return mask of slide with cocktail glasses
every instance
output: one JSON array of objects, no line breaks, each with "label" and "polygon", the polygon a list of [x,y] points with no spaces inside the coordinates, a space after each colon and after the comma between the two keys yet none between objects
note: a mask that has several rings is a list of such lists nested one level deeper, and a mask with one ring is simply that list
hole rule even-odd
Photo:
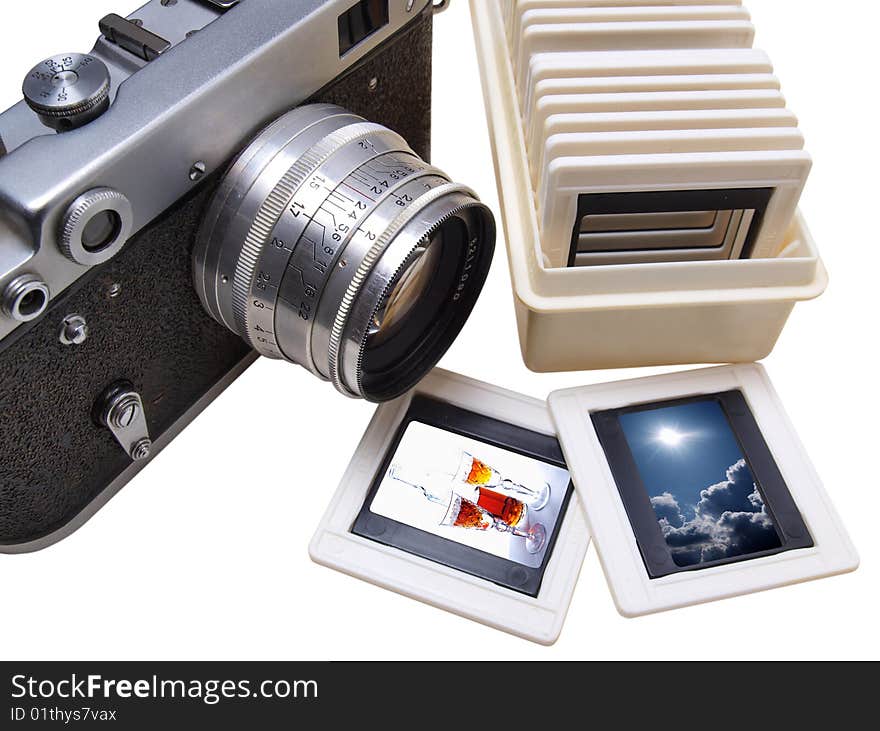
[{"label": "slide with cocktail glasses", "polygon": [[570,478],[566,469],[422,423],[412,421],[406,428],[387,472],[370,504],[371,512],[498,557],[536,568],[541,566],[568,490]]},{"label": "slide with cocktail glasses", "polygon": [[574,489],[556,439],[438,399],[419,395],[412,399],[352,529],[355,534],[386,544],[532,596],[537,596],[557,532],[559,517],[564,514]]},{"label": "slide with cocktail glasses", "polygon": [[414,392],[379,408],[309,548],[316,562],[544,645],[557,640],[590,539],[582,507],[577,500],[546,403],[436,369]]}]

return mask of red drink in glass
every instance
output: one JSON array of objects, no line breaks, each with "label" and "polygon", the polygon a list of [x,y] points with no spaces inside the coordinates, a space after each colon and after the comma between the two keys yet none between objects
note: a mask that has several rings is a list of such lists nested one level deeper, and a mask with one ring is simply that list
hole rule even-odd
[{"label": "red drink in glass", "polygon": [[522,522],[526,514],[526,506],[521,501],[481,486],[478,490],[479,495],[477,504],[489,513],[502,521],[509,526],[514,527]]}]

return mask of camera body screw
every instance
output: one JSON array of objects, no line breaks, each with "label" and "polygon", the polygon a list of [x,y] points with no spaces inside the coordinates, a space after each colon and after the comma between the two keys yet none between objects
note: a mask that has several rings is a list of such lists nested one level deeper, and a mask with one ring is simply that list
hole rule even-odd
[{"label": "camera body screw", "polygon": [[131,449],[130,456],[133,461],[140,461],[146,459],[150,456],[152,445],[152,441],[148,438],[144,438],[137,442]]},{"label": "camera body screw", "polygon": [[87,340],[89,333],[88,326],[85,319],[79,315],[70,315],[63,320],[59,338],[60,342],[66,346],[83,344]]},{"label": "camera body screw", "polygon": [[150,457],[152,450],[152,441],[149,435],[143,401],[140,395],[129,381],[119,381],[107,388],[95,403],[93,415],[97,423],[108,428],[113,434],[119,444],[133,461],[141,461]]}]

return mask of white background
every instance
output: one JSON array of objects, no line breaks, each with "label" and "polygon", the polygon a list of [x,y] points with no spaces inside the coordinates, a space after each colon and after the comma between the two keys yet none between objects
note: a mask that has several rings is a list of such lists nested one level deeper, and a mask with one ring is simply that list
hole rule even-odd
[{"label": "white background", "polygon": [[[878,10],[869,0],[839,0],[833,4],[795,0],[749,0],[758,32],[756,45],[769,51],[816,162],[802,205],[833,277],[829,292],[816,302],[799,305],[767,367],[863,558],[863,567],[855,574],[638,620],[617,616],[594,551],[589,552],[561,640],[553,649],[538,647],[310,563],[307,544],[371,416],[373,407],[344,399],[297,367],[260,361],[83,529],[56,547],[32,556],[0,558],[0,659],[734,659],[879,658],[876,609],[880,544],[878,496],[877,296],[880,249],[876,225],[878,160],[876,87]],[[497,214],[499,210],[467,2],[458,0],[436,22],[433,160],[456,179],[475,187]],[[490,281],[471,321],[443,363],[446,368],[542,398],[557,388],[643,375],[654,371],[544,375],[529,374],[520,359],[504,247],[500,244]],[[90,49],[102,14],[134,10],[125,0],[43,0],[38,3],[4,3],[0,13],[0,102],[4,107],[18,100],[21,79],[31,65],[54,52]],[[258,430],[252,417],[257,403],[273,403],[274,415],[261,408]],[[466,632],[468,643],[448,641]]]}]

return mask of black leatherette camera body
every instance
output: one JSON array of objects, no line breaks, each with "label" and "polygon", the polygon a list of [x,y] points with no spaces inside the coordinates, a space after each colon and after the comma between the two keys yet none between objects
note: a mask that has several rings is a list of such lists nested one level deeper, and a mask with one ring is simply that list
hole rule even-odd
[{"label": "black leatherette camera body", "polygon": [[[39,320],[7,337],[0,345],[0,550],[15,550],[15,546],[38,548],[59,538],[119,487],[117,483],[130,477],[133,464],[108,430],[95,422],[92,413],[96,398],[111,384],[123,378],[132,383],[143,398],[151,438],[161,445],[175,434],[184,418],[205,404],[225,382],[239,374],[255,357],[244,342],[212,319],[202,307],[192,285],[191,252],[203,212],[221,177],[216,173],[134,237],[116,258],[90,271],[57,299]],[[429,159],[430,127],[432,16],[429,8],[347,73],[309,100],[335,103],[401,134],[423,159]],[[59,342],[59,323],[73,311],[86,317],[91,335],[83,345],[68,348]]]}]

